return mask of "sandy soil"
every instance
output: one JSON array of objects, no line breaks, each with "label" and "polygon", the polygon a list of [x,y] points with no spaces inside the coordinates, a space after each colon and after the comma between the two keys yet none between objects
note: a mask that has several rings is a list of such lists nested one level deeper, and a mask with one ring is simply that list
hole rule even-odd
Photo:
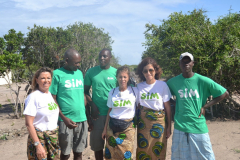
[{"label": "sandy soil", "polygon": [[[209,130],[209,133],[216,159],[217,160],[240,160],[240,121],[208,121],[207,122]],[[11,97],[9,91],[6,86],[0,86],[0,104],[2,105],[0,108],[0,130],[7,130],[20,129],[25,126],[24,122],[24,118],[16,119],[11,118],[13,117],[12,107],[8,104],[14,101],[8,102]],[[27,134],[21,136],[14,138],[10,140],[0,140],[0,150],[1,160],[27,160],[26,151]],[[94,155],[89,146],[88,146],[83,153],[83,160],[87,159],[94,160]],[[171,149],[172,137],[170,137],[168,141],[168,147],[166,160],[171,160]],[[25,85],[22,85],[20,96],[20,98],[23,98]],[[72,160],[72,154],[70,158]],[[136,142],[135,147],[136,149]]]}]

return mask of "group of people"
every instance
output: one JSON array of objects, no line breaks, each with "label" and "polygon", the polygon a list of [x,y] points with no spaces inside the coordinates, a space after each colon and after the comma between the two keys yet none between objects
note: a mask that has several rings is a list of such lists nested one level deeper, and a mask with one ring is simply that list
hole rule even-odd
[{"label": "group of people", "polygon": [[[40,68],[35,74],[32,83],[33,92],[26,99],[24,113],[29,134],[27,149],[28,160],[42,159],[43,160],[54,159],[68,160],[73,150],[74,160],[81,160],[83,151],[87,146],[88,130],[90,133],[90,144],[91,148],[94,152],[96,160],[110,159],[115,160],[133,160],[133,147],[135,136],[135,132],[137,129],[137,143],[136,160],[162,160],[166,158],[167,140],[171,135],[172,131],[171,126],[171,112],[170,99],[174,96],[175,104],[174,127],[172,145],[172,152],[171,156],[172,160],[215,160],[204,115],[205,109],[217,103],[227,97],[228,93],[226,89],[212,80],[193,72],[194,58],[192,54],[187,52],[181,54],[179,62],[182,73],[166,82],[159,80],[163,71],[153,58],[144,58],[138,66],[136,72],[141,82],[135,87],[130,84],[130,69],[126,66],[122,66],[117,69],[109,65],[112,57],[110,49],[102,49],[99,54],[99,66],[91,68],[87,71],[84,78],[82,73],[78,68],[81,61],[81,56],[75,49],[71,48],[64,53],[65,66],[52,72],[50,68],[44,67]],[[206,103],[208,96],[213,96],[213,100]]]}]

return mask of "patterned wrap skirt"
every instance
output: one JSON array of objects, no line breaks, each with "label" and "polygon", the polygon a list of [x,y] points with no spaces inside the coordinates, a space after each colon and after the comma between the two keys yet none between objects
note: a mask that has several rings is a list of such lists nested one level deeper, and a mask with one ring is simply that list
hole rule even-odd
[{"label": "patterned wrap skirt", "polygon": [[138,115],[137,136],[137,146],[136,159],[139,160],[164,160],[166,156],[167,143],[165,125],[165,113],[163,110],[157,111],[141,106],[141,107],[138,111]]},{"label": "patterned wrap skirt", "polygon": [[[44,147],[46,155],[42,160],[56,160],[60,159],[60,149],[58,141],[58,128],[54,129],[56,130],[48,131],[42,131],[38,129],[36,129],[36,132],[39,139],[40,144],[38,145],[42,145]],[[29,134],[28,139],[27,150],[27,154],[28,160],[38,160],[36,152],[36,148],[32,139]]]},{"label": "patterned wrap skirt", "polygon": [[[112,129],[111,129],[108,124],[107,131],[106,140],[105,155],[105,159],[110,160],[132,160],[133,153],[133,149],[135,133],[135,128],[133,127],[133,123],[131,123],[127,129],[126,129],[122,132],[116,132],[114,135]],[[128,121],[133,121],[133,119],[129,119],[131,120],[125,120]]]}]

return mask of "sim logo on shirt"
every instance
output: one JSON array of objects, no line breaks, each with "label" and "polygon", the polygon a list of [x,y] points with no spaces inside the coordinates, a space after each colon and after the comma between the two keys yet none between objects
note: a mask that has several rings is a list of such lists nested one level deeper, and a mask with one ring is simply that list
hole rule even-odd
[{"label": "sim logo on shirt", "polygon": [[158,93],[151,93],[150,95],[149,91],[146,95],[146,93],[142,93],[141,98],[141,99],[145,100],[149,100],[150,98],[150,100],[154,98],[157,99],[159,99],[159,97]]},{"label": "sim logo on shirt", "polygon": [[81,80],[75,79],[77,80],[72,79],[72,81],[70,80],[66,80],[65,83],[65,87],[68,88],[77,88],[78,86],[82,86],[83,88],[83,82]]},{"label": "sim logo on shirt", "polygon": [[199,94],[197,90],[195,89],[196,90],[190,89],[189,91],[186,87],[185,90],[178,90],[179,95],[182,99],[183,97],[186,98],[196,96],[194,97],[199,98]]},{"label": "sim logo on shirt", "polygon": [[56,110],[58,106],[57,105],[56,103],[50,102],[52,103],[48,103],[48,107],[49,105],[48,109],[51,110]]},{"label": "sim logo on shirt", "polygon": [[113,77],[109,77],[106,79],[110,80],[114,80],[114,78]]},{"label": "sim logo on shirt", "polygon": [[131,107],[132,104],[130,100],[117,100],[119,101],[114,101],[114,102],[113,106],[116,107],[124,107],[128,105],[130,105]]}]

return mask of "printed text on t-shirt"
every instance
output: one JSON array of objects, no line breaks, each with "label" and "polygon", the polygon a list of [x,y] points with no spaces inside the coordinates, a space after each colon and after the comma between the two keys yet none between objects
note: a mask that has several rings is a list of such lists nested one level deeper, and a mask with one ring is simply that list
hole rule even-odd
[{"label": "printed text on t-shirt", "polygon": [[128,105],[131,106],[132,104],[130,100],[117,100],[119,101],[114,101],[114,105],[113,103],[114,107],[124,107]]},{"label": "printed text on t-shirt", "polygon": [[52,102],[50,103],[48,103],[49,108],[48,106],[49,111],[50,110],[54,110],[57,109],[57,104]]},{"label": "printed text on t-shirt", "polygon": [[114,78],[112,77],[108,77],[108,80],[114,80]]},{"label": "printed text on t-shirt", "polygon": [[150,95],[149,91],[146,95],[146,93],[144,93],[141,95],[141,99],[149,100],[150,98],[150,100],[154,98],[159,99],[158,93],[151,93]]},{"label": "printed text on t-shirt", "polygon": [[72,83],[71,80],[66,80],[65,83],[65,87],[68,88],[72,88],[70,87],[74,88],[79,86],[83,86],[83,82],[81,80],[75,79],[77,80],[72,79]]},{"label": "printed text on t-shirt", "polygon": [[181,98],[185,97],[186,98],[194,96],[196,96],[196,98],[199,98],[199,94],[196,88],[195,90],[192,89],[188,90],[186,87],[185,90],[178,90],[178,92]]}]

